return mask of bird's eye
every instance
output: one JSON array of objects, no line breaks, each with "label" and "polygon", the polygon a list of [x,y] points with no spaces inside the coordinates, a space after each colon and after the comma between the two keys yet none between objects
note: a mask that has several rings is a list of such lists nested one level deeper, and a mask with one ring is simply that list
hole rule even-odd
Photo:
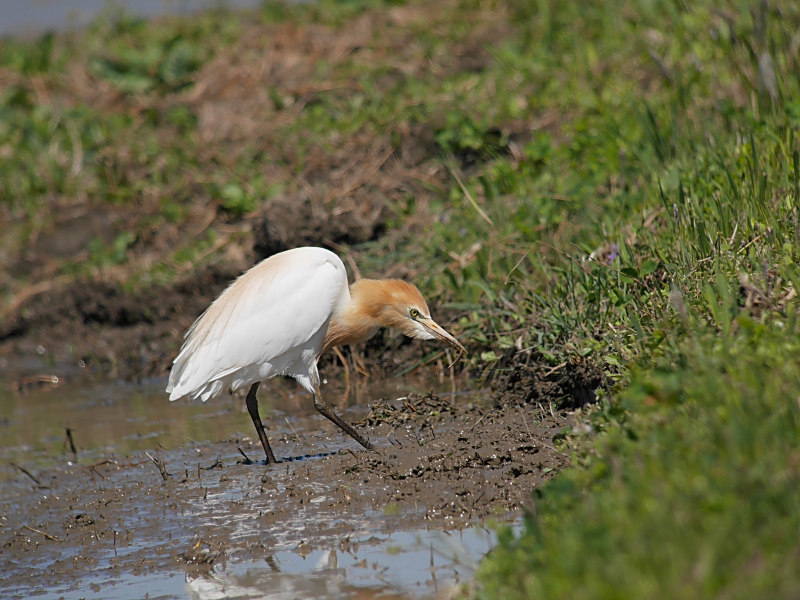
[{"label": "bird's eye", "polygon": [[418,309],[414,308],[411,308],[409,312],[410,316],[412,319],[416,319],[418,318],[420,313],[419,313]]}]

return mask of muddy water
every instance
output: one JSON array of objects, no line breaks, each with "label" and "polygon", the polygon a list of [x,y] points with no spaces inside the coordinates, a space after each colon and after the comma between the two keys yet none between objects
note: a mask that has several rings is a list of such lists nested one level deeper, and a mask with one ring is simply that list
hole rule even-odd
[{"label": "muddy water", "polygon": [[[82,463],[115,454],[122,455],[158,448],[172,450],[188,444],[215,441],[236,435],[249,436],[252,425],[241,400],[217,401],[206,405],[184,401],[172,403],[167,401],[164,391],[165,381],[158,380],[137,384],[123,382],[99,383],[92,385],[61,385],[54,387],[46,381],[18,395],[7,391],[0,392],[0,412],[5,418],[0,426],[0,458],[7,466],[0,466],[0,482],[9,477],[7,461],[22,460],[35,467],[54,466],[72,458],[66,432],[69,427]],[[271,406],[284,422],[307,418],[310,414],[295,398],[288,386],[277,385],[260,394],[265,418]]]},{"label": "muddy water", "polygon": [[[0,385],[0,464],[0,483],[12,477],[18,469],[8,466],[10,462],[21,461],[34,468],[54,467],[73,458],[66,431],[68,428],[82,464],[113,455],[123,455],[155,449],[170,450],[224,439],[249,441],[256,436],[242,396],[205,403],[187,401],[169,402],[164,391],[166,380],[158,379],[137,383],[122,381],[91,383],[52,383],[49,375],[24,379],[23,391],[14,391],[11,385]],[[302,458],[307,452],[293,446],[292,434],[295,430],[312,431],[316,428],[335,430],[315,412],[310,396],[302,391],[294,381],[276,379],[263,384],[259,392],[259,404],[268,433],[289,438],[288,459]],[[341,383],[321,386],[330,406],[347,410],[351,419],[364,417],[371,399],[403,396],[418,390],[452,393],[451,384],[443,385],[432,380],[395,378],[386,380],[365,380],[349,387]],[[349,440],[332,436],[335,446],[331,451],[350,446]],[[276,453],[280,454],[281,443],[277,441]],[[254,459],[263,459],[262,453],[256,453]]]},{"label": "muddy water", "polygon": [[[425,598],[446,597],[456,585],[470,580],[476,563],[491,547],[493,533],[484,525],[487,516],[513,523],[531,488],[564,459],[548,443],[560,423],[549,422],[545,413],[511,414],[486,406],[481,399],[435,381],[395,379],[380,382],[362,381],[348,392],[340,386],[326,386],[327,399],[374,440],[377,450],[365,452],[318,415],[295,383],[278,381],[260,391],[262,411],[276,455],[285,459],[281,465],[245,464],[240,450],[257,461],[263,457],[241,399],[205,404],[169,403],[163,392],[164,382],[39,385],[23,393],[0,390],[0,569],[5,579],[3,597],[80,598],[231,598]],[[74,456],[64,431],[69,427],[78,454]],[[164,464],[165,479],[149,456]],[[434,396],[416,396],[413,391],[436,391]]]}]

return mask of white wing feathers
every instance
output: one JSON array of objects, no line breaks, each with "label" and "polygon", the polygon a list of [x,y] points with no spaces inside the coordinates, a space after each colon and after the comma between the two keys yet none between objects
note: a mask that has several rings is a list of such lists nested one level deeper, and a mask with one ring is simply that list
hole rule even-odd
[{"label": "white wing feathers", "polygon": [[261,262],[240,277],[203,313],[187,332],[184,344],[174,363],[167,389],[172,400],[184,397],[206,399],[276,375],[291,375],[309,391],[317,380],[316,361],[331,317],[339,303],[349,299],[346,272],[340,259],[330,251],[314,248],[304,248],[284,252]]}]

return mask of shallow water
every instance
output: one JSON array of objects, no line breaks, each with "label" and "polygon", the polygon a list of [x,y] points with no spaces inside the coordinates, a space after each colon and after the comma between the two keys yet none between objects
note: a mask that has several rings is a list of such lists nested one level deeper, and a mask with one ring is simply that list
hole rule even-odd
[{"label": "shallow water", "polygon": [[[23,551],[0,559],[9,597],[83,598],[136,598],[428,598],[445,597],[454,585],[470,580],[477,562],[492,546],[493,534],[480,523],[447,532],[447,522],[432,522],[428,527],[420,516],[426,508],[411,504],[343,505],[339,495],[357,495],[359,490],[319,478],[319,467],[328,457],[354,449],[354,444],[317,415],[310,398],[292,381],[275,381],[259,390],[261,412],[277,455],[294,459],[272,467],[237,464],[237,448],[244,448],[255,459],[262,459],[242,399],[213,401],[207,404],[167,401],[162,379],[135,384],[118,382],[35,386],[25,393],[0,390],[0,514],[8,544],[23,544]],[[339,385],[325,386],[323,392],[349,421],[366,414],[368,398],[396,398],[413,391],[449,392],[449,383],[397,378],[363,383],[347,391]],[[90,530],[81,544],[72,546],[56,529],[83,527]],[[171,477],[164,483],[144,452],[163,460]],[[301,510],[280,512],[287,502],[299,497]],[[69,427],[78,455],[71,453],[65,432]],[[70,576],[45,577],[45,572],[61,569]],[[403,482],[378,480],[383,488]],[[37,509],[30,512],[20,507],[26,503]]]},{"label": "shallow water", "polygon": [[[131,575],[109,582],[105,574],[84,578],[80,589],[51,589],[36,597],[74,599],[85,598],[87,589],[95,589],[92,597],[109,599],[150,598],[188,598],[194,600],[237,598],[251,600],[313,598],[321,600],[355,597],[360,598],[445,598],[458,584],[470,581],[479,558],[489,551],[495,540],[494,531],[476,527],[460,531],[449,532],[430,530],[399,531],[388,535],[367,535],[355,541],[353,546],[343,551],[335,543],[330,547],[306,552],[302,549],[283,550],[273,553],[268,559],[231,561],[200,575],[185,575],[181,569],[146,575]],[[26,589],[7,589],[7,593],[25,595]]]},{"label": "shallow water", "polygon": [[[36,468],[51,466],[72,458],[65,430],[70,430],[82,462],[89,462],[111,454],[123,454],[156,448],[173,449],[194,442],[215,441],[239,434],[249,436],[252,425],[241,398],[230,400],[219,400],[206,404],[181,401],[170,403],[164,391],[165,381],[158,380],[137,384],[119,382],[52,386],[45,384],[21,393],[0,392],[0,462],[22,460]],[[302,406],[310,401],[295,394],[285,385],[277,385],[260,393],[263,419],[267,420],[270,407],[277,407],[282,419],[295,420],[312,414]],[[7,465],[0,468],[0,482],[8,477]]]},{"label": "shallow water", "polygon": [[23,36],[36,35],[48,30],[56,30],[60,31],[84,27],[100,15],[107,14],[111,15],[122,10],[127,14],[145,18],[163,15],[185,15],[223,6],[231,8],[256,8],[262,3],[258,0],[70,0],[0,0],[0,36]]},{"label": "shallow water", "polygon": [[[70,431],[82,463],[114,455],[154,449],[170,450],[192,444],[229,439],[255,437],[255,431],[245,406],[243,394],[204,403],[185,400],[169,402],[164,391],[166,380],[156,379],[138,383],[121,381],[30,385],[20,392],[13,390],[13,383],[0,381],[0,482],[5,481],[16,468],[9,469],[8,463],[24,459],[26,465],[36,468],[52,467],[72,458],[66,430]],[[262,384],[258,392],[260,412],[271,441],[270,429],[278,430],[282,436],[289,437],[295,431],[329,427],[313,407],[312,397],[291,380],[275,379]],[[418,378],[392,378],[383,380],[365,380],[347,389],[340,383],[322,385],[322,393],[334,410],[348,410],[350,419],[356,420],[365,414],[370,400],[381,398],[395,398],[413,392],[450,393],[449,384]],[[298,448],[299,455],[283,455],[289,459],[304,458],[303,448]],[[280,456],[280,444],[274,450]],[[253,459],[263,459],[260,454]]]},{"label": "shallow water", "polygon": [[453,532],[425,530],[401,531],[384,536],[369,535],[356,542],[354,548],[343,551],[335,547],[311,551],[307,554],[289,549],[276,553],[270,561],[243,561],[203,576],[187,580],[186,587],[189,598],[200,599],[228,597],[245,598],[287,598],[310,597],[321,599],[333,599],[351,596],[409,598],[443,597],[459,583],[469,580],[477,565],[476,560],[489,551],[495,538],[491,530],[477,527]]}]

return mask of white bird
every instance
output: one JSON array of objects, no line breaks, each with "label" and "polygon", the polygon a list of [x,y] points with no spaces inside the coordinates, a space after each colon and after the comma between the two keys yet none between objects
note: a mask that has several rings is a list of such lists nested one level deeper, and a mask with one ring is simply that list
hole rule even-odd
[{"label": "white bird", "polygon": [[249,385],[246,404],[269,463],[276,462],[259,415],[256,394],[260,382],[278,375],[291,376],[313,395],[316,409],[369,450],[372,444],[332,411],[321,395],[317,361],[321,354],[334,347],[368,340],[381,327],[392,327],[413,338],[441,340],[462,353],[466,352],[463,346],[432,319],[425,300],[414,285],[396,279],[380,280],[361,279],[349,286],[345,268],[338,256],[323,248],[303,247],[276,254],[260,262],[235,280],[206,310],[187,331],[183,345],[173,364],[166,390],[171,401],[186,398],[206,401]]}]

